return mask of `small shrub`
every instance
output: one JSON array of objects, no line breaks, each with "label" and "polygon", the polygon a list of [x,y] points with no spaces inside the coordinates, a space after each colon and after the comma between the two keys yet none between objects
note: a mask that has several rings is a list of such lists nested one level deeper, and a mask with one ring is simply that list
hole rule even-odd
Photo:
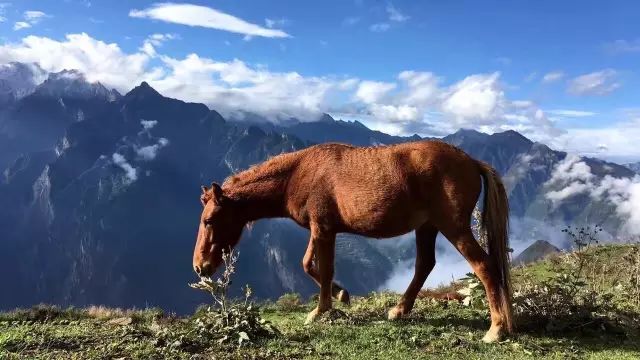
[{"label": "small shrub", "polygon": [[619,302],[614,301],[615,294],[596,285],[603,282],[596,277],[604,275],[596,271],[588,271],[598,252],[590,248],[599,243],[598,234],[603,231],[599,225],[578,228],[569,226],[562,231],[568,235],[574,246],[574,251],[551,260],[552,275],[545,279],[534,281],[528,278],[520,278],[514,287],[513,301],[515,310],[520,326],[536,328],[542,328],[548,331],[584,330],[589,329],[600,331],[608,327],[617,326],[626,321],[627,317],[619,306]]},{"label": "small shrub", "polygon": [[542,327],[547,330],[559,331],[586,325],[597,325],[604,319],[603,315],[612,311],[613,307],[610,295],[597,293],[588,288],[584,282],[577,281],[569,275],[565,273],[554,276],[540,283],[525,280],[513,294],[514,309],[521,324],[526,327],[532,325],[538,328]]},{"label": "small shrub", "polygon": [[300,310],[303,306],[301,299],[299,294],[295,293],[288,293],[281,296],[276,302],[276,306],[277,310],[286,312],[290,312]]},{"label": "small shrub", "polygon": [[[635,303],[640,302],[640,252],[637,246],[623,257],[625,272],[616,277],[617,286],[604,286],[604,268],[595,269],[593,263],[599,253],[593,246],[599,243],[598,235],[603,231],[599,225],[580,227],[567,227],[563,231],[573,243],[574,251],[569,253],[548,259],[547,263],[551,268],[550,274],[543,277],[527,275],[514,276],[512,301],[518,327],[553,332],[590,329],[596,331],[614,327],[632,329],[637,313],[621,306],[626,301]],[[470,273],[458,283],[463,287],[457,292],[465,296],[463,304],[472,308],[485,309],[487,304],[484,287],[475,274]]]},{"label": "small shrub", "polygon": [[238,256],[233,251],[222,255],[225,268],[221,278],[214,280],[207,278],[201,278],[199,282],[189,286],[208,292],[214,300],[214,306],[209,306],[203,311],[197,312],[193,320],[194,330],[198,338],[205,341],[211,338],[216,339],[218,343],[237,343],[239,347],[247,343],[254,343],[261,339],[274,337],[279,334],[278,330],[260,316],[259,309],[249,301],[252,294],[250,286],[245,286],[244,291],[245,296],[244,301],[231,301],[228,297],[228,293]]}]

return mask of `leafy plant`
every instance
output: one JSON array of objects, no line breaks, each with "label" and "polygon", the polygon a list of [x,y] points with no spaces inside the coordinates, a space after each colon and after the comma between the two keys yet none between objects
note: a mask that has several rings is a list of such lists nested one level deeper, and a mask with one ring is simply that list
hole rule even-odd
[{"label": "leafy plant", "polygon": [[569,295],[574,296],[587,285],[584,280],[584,273],[585,267],[592,259],[592,254],[584,250],[599,243],[598,234],[604,230],[598,225],[592,226],[588,225],[579,229],[576,227],[568,226],[561,231],[566,233],[572,241],[576,251],[571,252],[566,259],[570,262],[569,268],[563,273],[559,273],[555,280],[569,287],[570,293]]},{"label": "leafy plant", "polygon": [[458,293],[465,296],[462,303],[466,306],[477,308],[485,308],[487,303],[486,299],[486,295],[484,287],[479,278],[473,273],[467,273],[465,278],[462,278],[461,281],[464,285],[464,287],[458,290]]},{"label": "leafy plant", "polygon": [[206,338],[215,337],[220,344],[237,342],[238,346],[248,343],[254,343],[260,339],[274,337],[280,332],[271,324],[261,317],[258,307],[249,301],[253,290],[246,284],[244,290],[244,301],[231,301],[228,296],[230,286],[232,282],[231,279],[236,270],[235,265],[238,259],[238,254],[232,251],[223,253],[224,272],[221,277],[215,280],[202,277],[198,283],[190,284],[191,287],[208,292],[213,298],[214,306],[209,306],[195,315],[194,322],[196,332],[199,337]]}]

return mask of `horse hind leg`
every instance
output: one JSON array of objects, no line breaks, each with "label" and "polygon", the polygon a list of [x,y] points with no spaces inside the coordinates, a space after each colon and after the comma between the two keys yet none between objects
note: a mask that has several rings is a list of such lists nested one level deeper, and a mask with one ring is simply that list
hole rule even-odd
[{"label": "horse hind leg", "polygon": [[494,265],[488,255],[476,240],[469,226],[465,228],[455,231],[444,231],[443,233],[469,263],[475,273],[483,284],[487,295],[491,316],[491,326],[489,330],[483,338],[483,342],[494,342],[500,340],[504,332],[503,319],[500,308],[501,298],[497,272]]},{"label": "horse hind leg", "polygon": [[[314,241],[310,240],[306,251],[302,261],[302,266],[304,270],[314,281],[320,287],[320,282],[319,275],[318,271],[314,263],[315,253]],[[339,285],[335,281],[332,284],[332,296],[337,300],[341,302],[346,305],[350,305],[350,296],[348,291]]]},{"label": "horse hind leg", "polygon": [[314,253],[316,254],[318,262],[318,280],[320,287],[320,293],[317,307],[308,314],[305,324],[308,324],[314,321],[323,313],[332,308],[332,290],[334,271],[335,249],[335,233],[320,229],[316,226],[312,226],[311,231],[311,241],[314,242]]},{"label": "horse hind leg", "polygon": [[436,263],[435,256],[435,243],[438,230],[433,226],[429,224],[425,224],[415,230],[416,240],[416,255],[415,270],[413,278],[405,292],[396,306],[388,311],[388,316],[389,320],[393,320],[398,319],[405,315],[409,314],[413,307],[417,296],[428,276],[433,269]]}]

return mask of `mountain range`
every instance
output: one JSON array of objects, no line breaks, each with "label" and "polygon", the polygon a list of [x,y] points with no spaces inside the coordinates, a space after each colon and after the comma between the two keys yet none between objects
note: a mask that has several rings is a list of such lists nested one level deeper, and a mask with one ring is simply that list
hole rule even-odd
[{"label": "mountain range", "polygon": [[[13,63],[0,67],[0,169],[3,174],[0,184],[0,266],[4,292],[0,300],[0,309],[43,302],[80,306],[95,304],[125,307],[159,306],[178,312],[188,312],[205,299],[186,285],[194,280],[191,259],[201,206],[199,200],[200,185],[218,181],[276,154],[301,149],[316,143],[335,141],[364,146],[377,146],[423,139],[419,136],[401,137],[375,131],[358,122],[336,120],[326,114],[312,122],[297,119],[275,124],[257,114],[224,117],[207,106],[164,97],[145,82],[123,95],[98,83],[88,82],[84,74],[72,69],[44,75],[37,65]],[[440,140],[456,145],[474,157],[492,164],[503,176],[510,196],[512,217],[532,219],[542,223],[597,221],[613,233],[622,222],[610,204],[596,202],[584,195],[552,207],[544,193],[554,188],[548,182],[555,167],[568,155],[532,141],[513,130],[489,135],[465,128]],[[264,220],[246,232],[239,246],[240,258],[236,283],[251,283],[257,298],[273,298],[292,290],[308,297],[317,290],[300,266],[309,233],[288,220]],[[338,237],[336,278],[356,295],[379,288],[392,272],[396,263],[413,257],[413,241],[380,242],[346,234]],[[633,172],[624,166],[584,157],[594,177],[633,177]]]},{"label": "mountain range", "polygon": [[625,164],[626,167],[638,174],[640,174],[640,162],[634,162],[636,163],[631,163]]}]

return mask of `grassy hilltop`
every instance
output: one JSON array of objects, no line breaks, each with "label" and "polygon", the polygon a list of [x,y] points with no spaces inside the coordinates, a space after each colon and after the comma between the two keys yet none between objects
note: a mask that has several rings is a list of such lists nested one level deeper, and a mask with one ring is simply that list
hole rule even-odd
[{"label": "grassy hilltop", "polygon": [[513,271],[514,299],[518,330],[517,334],[497,344],[484,344],[480,340],[490,325],[481,288],[472,276],[458,284],[469,296],[464,303],[419,299],[411,316],[398,322],[386,321],[386,311],[397,302],[398,294],[378,293],[353,299],[352,304],[324,316],[320,322],[307,326],[302,325],[306,315],[315,302],[304,302],[291,293],[274,302],[257,306],[239,301],[226,305],[226,312],[201,308],[191,317],[183,318],[165,314],[159,309],[135,310],[126,311],[96,307],[87,309],[62,309],[44,306],[0,314],[0,359],[71,359],[209,359],[267,358],[272,359],[503,359],[640,359],[640,245],[608,245],[594,247],[575,253],[558,255]]}]

